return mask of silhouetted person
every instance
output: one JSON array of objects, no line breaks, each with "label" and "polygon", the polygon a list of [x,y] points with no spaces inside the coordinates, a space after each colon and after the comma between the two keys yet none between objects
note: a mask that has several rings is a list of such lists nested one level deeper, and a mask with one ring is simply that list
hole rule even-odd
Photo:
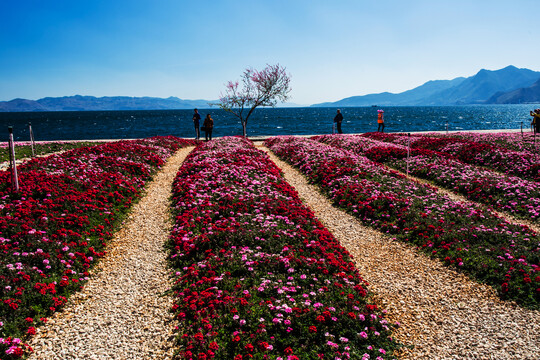
[{"label": "silhouetted person", "polygon": [[531,126],[533,127],[535,135],[536,133],[540,133],[540,109],[535,109],[534,111],[530,111],[530,114],[533,118],[531,122]]},{"label": "silhouetted person", "polygon": [[214,123],[213,119],[211,118],[210,114],[207,114],[203,124],[203,129],[205,132],[205,140],[207,141],[212,140],[212,134]]},{"label": "silhouetted person", "polygon": [[341,134],[343,133],[341,127],[341,126],[343,119],[343,115],[342,115],[340,110],[338,108],[336,116],[334,118],[334,123],[336,123],[338,133]]},{"label": "silhouetted person", "polygon": [[196,140],[199,140],[200,137],[199,124],[201,117],[199,113],[198,114],[198,109],[194,109],[193,120],[194,125],[195,129],[196,136]]}]

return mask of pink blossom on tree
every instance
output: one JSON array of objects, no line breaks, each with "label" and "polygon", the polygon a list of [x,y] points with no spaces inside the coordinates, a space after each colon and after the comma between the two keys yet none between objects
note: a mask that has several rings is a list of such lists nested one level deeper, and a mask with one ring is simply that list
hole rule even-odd
[{"label": "pink blossom on tree", "polygon": [[290,75],[286,74],[285,68],[278,65],[268,65],[261,71],[250,68],[245,69],[241,79],[242,87],[240,90],[238,81],[234,82],[230,81],[226,84],[225,94],[220,96],[220,101],[217,105],[222,109],[233,114],[240,119],[243,130],[243,136],[246,136],[247,121],[254,111],[259,106],[276,106],[279,101],[284,102],[289,98],[290,86]]}]

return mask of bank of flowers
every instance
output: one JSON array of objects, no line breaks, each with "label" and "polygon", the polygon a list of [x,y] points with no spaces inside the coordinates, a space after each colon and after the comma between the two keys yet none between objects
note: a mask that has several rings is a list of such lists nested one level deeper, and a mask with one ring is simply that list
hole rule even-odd
[{"label": "bank of flowers", "polygon": [[140,196],[144,185],[171,154],[180,147],[193,143],[172,137],[157,137],[135,141],[122,141],[68,151],[61,154],[31,160],[17,168],[20,189],[17,193],[12,190],[9,171],[0,171],[0,351],[2,359],[19,358],[29,350],[24,340],[35,333],[36,327],[46,322],[46,318],[64,305],[71,294],[79,289],[87,279],[89,269],[105,252],[106,243],[133,201]]},{"label": "bank of flowers", "polygon": [[511,224],[501,218],[494,216],[474,205],[453,201],[437,192],[433,187],[412,181],[400,174],[353,152],[311,140],[289,137],[279,137],[267,140],[266,144],[277,155],[299,169],[314,183],[320,186],[337,205],[346,209],[358,217],[362,222],[403,241],[415,244],[418,248],[477,279],[494,287],[503,299],[510,299],[530,308],[540,308],[540,277],[538,273],[540,238],[528,228]]},{"label": "bank of flowers", "polygon": [[[481,166],[495,170],[505,174],[517,176],[524,179],[535,181],[540,181],[540,157],[536,152],[527,150],[517,151],[510,148],[484,142],[479,142],[462,138],[442,136],[438,137],[431,135],[412,135],[410,138],[410,146],[415,149],[424,149],[431,150],[450,155],[466,163],[477,166]],[[407,145],[409,137],[405,134],[367,133],[361,136],[374,139],[403,145]]]},{"label": "bank of flowers", "polygon": [[[34,155],[46,155],[55,152],[64,151],[76,148],[90,146],[98,144],[102,142],[97,141],[55,141],[39,142],[35,143],[34,150]],[[32,156],[32,146],[30,142],[14,142],[16,159],[28,158]],[[9,153],[8,142],[2,142],[0,145],[0,163],[10,160]]]},{"label": "bank of flowers", "polygon": [[408,146],[378,141],[364,137],[345,135],[330,136],[326,135],[313,138],[318,141],[340,147],[357,153],[377,162],[382,163],[404,172],[408,170],[410,174],[423,179],[427,179],[437,185],[461,194],[471,200],[492,206],[497,210],[507,212],[517,217],[535,221],[540,218],[540,188],[537,182],[523,179],[519,177],[507,175],[494,171],[468,164],[446,154],[430,150],[413,148],[409,150],[410,156],[407,161]]},{"label": "bank of flowers", "polygon": [[540,135],[536,135],[528,130],[521,132],[490,132],[486,133],[468,132],[461,132],[445,134],[437,133],[426,133],[425,136],[442,137],[462,139],[470,141],[494,145],[511,150],[521,152],[525,151],[537,153],[540,148]]},{"label": "bank of flowers", "polygon": [[349,254],[302,203],[294,189],[285,182],[279,170],[263,151],[258,150],[247,140],[237,137],[228,137],[205,143],[192,152],[181,167],[173,186],[173,202],[175,223],[169,244],[171,266],[175,269],[174,304],[173,311],[180,324],[177,330],[178,359],[288,359],[389,359],[396,345],[390,338],[390,328],[377,306],[371,303],[365,282],[360,276]]}]

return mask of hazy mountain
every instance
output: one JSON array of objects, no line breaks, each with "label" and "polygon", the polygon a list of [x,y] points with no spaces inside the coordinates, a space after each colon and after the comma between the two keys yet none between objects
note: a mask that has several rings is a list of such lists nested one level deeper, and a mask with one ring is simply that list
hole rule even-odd
[{"label": "hazy mountain", "polygon": [[97,110],[154,110],[177,109],[209,108],[209,101],[205,100],[183,100],[176,97],[163,98],[147,97],[99,97],[75,95],[76,96],[58,97],[48,97],[37,100],[15,99],[10,101],[0,102],[0,111],[81,111],[86,110],[90,111]]},{"label": "hazy mountain", "polygon": [[17,98],[10,101],[6,101],[0,102],[0,111],[4,111],[6,112],[10,111],[14,112],[35,111],[46,111],[47,109],[42,105],[32,100],[21,99]]},{"label": "hazy mountain", "polygon": [[320,107],[329,106],[339,106],[343,107],[352,106],[365,106],[376,105],[380,106],[403,105],[414,105],[422,101],[435,93],[451,88],[460,84],[460,83],[466,79],[461,77],[453,80],[439,80],[429,81],[418,87],[398,94],[386,92],[382,93],[350,97],[331,103],[326,103],[311,105]]},{"label": "hazy mountain", "polygon": [[[17,99],[9,101],[0,101],[0,111],[9,112],[42,111],[95,111],[118,110],[156,110],[206,108],[210,108],[209,104],[217,103],[217,100],[183,100],[176,97],[163,98],[149,97],[99,97],[75,95],[76,96],[56,97],[48,97],[37,100]],[[276,107],[302,107],[307,106],[293,103],[279,103]]]},{"label": "hazy mountain", "polygon": [[499,92],[492,96],[487,102],[491,104],[506,104],[529,103],[540,103],[540,79],[529,87],[522,88],[508,92]]},{"label": "hazy mountain", "polygon": [[333,107],[362,106],[376,105],[381,106],[399,106],[444,105],[477,104],[488,103],[489,99],[497,93],[504,93],[522,88],[529,87],[540,78],[540,73],[527,69],[518,69],[512,65],[502,69],[494,71],[482,69],[476,75],[466,78],[461,77],[451,80],[430,81],[416,88],[400,93],[384,93],[350,97],[335,102],[318,104],[311,106],[329,106]]}]

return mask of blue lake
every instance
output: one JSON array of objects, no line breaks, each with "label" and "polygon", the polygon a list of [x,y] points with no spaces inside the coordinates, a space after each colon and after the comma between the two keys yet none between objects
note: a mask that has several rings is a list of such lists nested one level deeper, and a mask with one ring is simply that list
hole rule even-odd
[{"label": "blue lake", "polygon": [[[0,133],[0,141],[8,141],[8,126],[13,126],[15,141],[25,141],[29,139],[28,123],[32,124],[35,140],[127,139],[149,137],[157,135],[171,135],[190,138],[194,136],[192,118],[193,110],[157,110],[147,111],[17,112],[0,112]],[[529,111],[540,107],[539,103],[524,105],[501,105],[382,107],[385,112],[385,132],[402,132],[460,130],[519,129],[530,129],[530,120]],[[248,136],[328,134],[332,132],[333,117],[336,113],[336,108],[308,108],[258,108],[248,121]],[[343,129],[344,133],[363,133],[377,130],[377,107],[347,107],[341,109],[344,116]],[[241,135],[242,129],[239,120],[230,114],[218,109],[200,109],[200,113],[203,118],[209,112],[215,120],[214,137]]]}]

